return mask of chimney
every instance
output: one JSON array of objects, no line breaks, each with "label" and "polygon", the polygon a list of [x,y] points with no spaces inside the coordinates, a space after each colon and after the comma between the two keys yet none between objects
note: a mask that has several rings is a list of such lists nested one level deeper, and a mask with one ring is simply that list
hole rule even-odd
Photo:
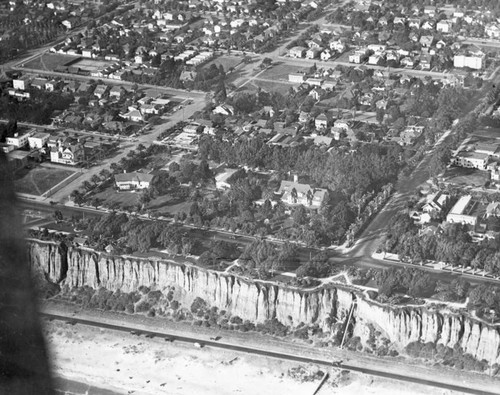
[{"label": "chimney", "polygon": [[294,174],[293,179],[294,182],[297,183],[298,183],[298,175],[296,174]]}]

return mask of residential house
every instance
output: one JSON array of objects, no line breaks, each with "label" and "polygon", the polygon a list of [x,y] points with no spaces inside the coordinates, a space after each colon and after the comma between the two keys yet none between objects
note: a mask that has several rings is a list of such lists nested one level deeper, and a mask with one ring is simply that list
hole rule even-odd
[{"label": "residential house", "polygon": [[29,86],[30,78],[26,75],[16,79],[13,79],[13,88],[17,90],[23,90],[23,91],[28,89],[30,85]]},{"label": "residential house", "polygon": [[31,135],[31,133],[20,133],[16,132],[13,136],[9,137],[6,137],[6,143],[15,147],[16,149],[21,148],[27,145],[28,145],[28,139]]},{"label": "residential house", "polygon": [[40,89],[40,90],[45,89],[45,84],[49,81],[45,78],[36,78],[31,81],[31,85],[33,88]]},{"label": "residential house", "polygon": [[496,39],[500,38],[500,26],[497,24],[487,24],[485,28],[485,34],[490,38]]},{"label": "residential house", "polygon": [[108,86],[103,84],[99,84],[101,85],[97,85],[94,91],[94,95],[100,99],[104,98],[103,97],[106,93],[108,89]]},{"label": "residential house", "polygon": [[288,81],[293,82],[297,84],[301,84],[306,81],[306,77],[304,73],[290,73],[292,74],[288,74]]},{"label": "residential house", "polygon": [[428,48],[432,46],[434,40],[434,36],[430,35],[425,35],[421,36],[419,41],[423,48],[424,47]]},{"label": "residential house", "polygon": [[443,33],[450,33],[452,30],[452,21],[448,20],[440,20],[436,25],[436,30]]},{"label": "residential house", "polygon": [[215,178],[216,188],[220,190],[226,190],[231,188],[231,184],[229,182],[230,178],[240,169],[236,169],[226,168],[221,172],[217,174],[216,174]]},{"label": "residential house", "polygon": [[234,115],[235,111],[233,106],[225,104],[222,104],[218,106],[212,111],[214,115],[215,114],[219,114],[227,116],[232,115]]},{"label": "residential house", "polygon": [[84,156],[84,150],[81,144],[69,142],[63,142],[59,140],[56,146],[51,146],[50,157],[51,162],[56,163],[64,164],[73,166],[77,164],[83,160]]},{"label": "residential house", "polygon": [[426,202],[422,208],[423,213],[441,213],[444,211],[448,204],[450,196],[440,191],[438,192],[427,195]]},{"label": "residential house", "polygon": [[135,122],[143,122],[144,120],[144,116],[142,112],[138,109],[134,107],[128,107],[128,112],[124,114],[120,114],[121,117],[128,120]]},{"label": "residential house", "polygon": [[153,181],[154,176],[150,174],[135,172],[131,173],[123,173],[115,174],[114,178],[115,180],[115,184],[118,190],[122,191],[139,190],[148,189]]},{"label": "residential house", "polygon": [[486,208],[486,212],[485,217],[488,218],[493,216],[494,217],[500,217],[500,202],[494,201],[495,202],[490,202]]},{"label": "residential house", "polygon": [[313,59],[318,58],[321,53],[323,50],[322,48],[318,48],[314,47],[309,49],[306,51],[306,58],[309,59]]},{"label": "residential house", "polygon": [[31,150],[43,148],[47,143],[50,136],[50,135],[51,134],[47,133],[38,132],[33,135],[28,137],[28,143]]},{"label": "residential house", "polygon": [[359,64],[363,62],[366,58],[366,51],[364,50],[357,50],[353,52],[355,53],[349,55],[349,62],[352,63]]},{"label": "residential house", "polygon": [[298,46],[291,48],[289,51],[289,56],[295,58],[301,58],[303,57],[305,52],[306,52],[306,48],[299,46]]},{"label": "residential house", "polygon": [[320,188],[313,188],[307,184],[301,184],[296,181],[282,181],[278,192],[281,196],[281,201],[290,205],[303,205],[307,208],[315,209],[319,209],[323,201],[327,195],[327,190]]},{"label": "residential house", "polygon": [[113,86],[110,90],[109,94],[110,98],[115,98],[118,100],[120,99],[125,92],[125,90],[123,87],[119,86]]},{"label": "residential house", "polygon": [[344,42],[343,42],[339,40],[331,40],[329,44],[330,49],[335,52],[340,53],[344,52],[347,48]]},{"label": "residential house", "polygon": [[319,114],[315,119],[315,128],[319,130],[322,129],[326,129],[328,125],[328,117],[323,113],[324,114]]},{"label": "residential house", "polygon": [[327,50],[322,51],[320,57],[322,61],[326,61],[330,59],[332,56],[332,55],[329,49],[325,49]]},{"label": "residential house", "polygon": [[309,92],[309,96],[313,97],[314,99],[314,100],[318,101],[320,100],[326,95],[326,91],[323,89],[322,88],[316,87]]},{"label": "residential house", "polygon": [[424,126],[420,126],[412,125],[413,126],[408,126],[401,132],[400,137],[400,145],[406,146],[414,144],[416,139],[421,136],[424,130]]}]

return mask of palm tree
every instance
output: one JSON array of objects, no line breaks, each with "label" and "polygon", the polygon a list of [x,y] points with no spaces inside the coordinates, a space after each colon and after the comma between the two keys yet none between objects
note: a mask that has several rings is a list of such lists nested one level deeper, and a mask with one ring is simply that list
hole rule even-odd
[{"label": "palm tree", "polygon": [[297,203],[298,194],[296,188],[294,188],[296,187],[292,188],[291,193],[292,202],[295,203]]},{"label": "palm tree", "polygon": [[313,198],[313,194],[310,188],[307,192],[306,196],[308,204],[309,205],[310,205],[311,207]]}]

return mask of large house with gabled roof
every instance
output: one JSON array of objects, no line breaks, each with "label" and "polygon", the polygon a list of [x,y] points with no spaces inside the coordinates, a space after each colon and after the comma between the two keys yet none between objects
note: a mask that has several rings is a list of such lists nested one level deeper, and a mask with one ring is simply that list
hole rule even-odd
[{"label": "large house with gabled roof", "polygon": [[289,181],[283,180],[277,193],[281,196],[281,201],[288,205],[303,205],[307,208],[315,209],[319,209],[327,194],[327,190],[322,188],[313,188],[308,184],[302,184],[295,181]]}]

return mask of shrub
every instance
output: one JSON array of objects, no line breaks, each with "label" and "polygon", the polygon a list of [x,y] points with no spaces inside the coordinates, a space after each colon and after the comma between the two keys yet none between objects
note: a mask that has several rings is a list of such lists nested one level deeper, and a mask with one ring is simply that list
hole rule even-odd
[{"label": "shrub", "polygon": [[150,292],[150,288],[146,286],[140,286],[138,289],[139,292],[145,295],[146,294],[148,294]]},{"label": "shrub", "polygon": [[192,313],[199,316],[203,315],[206,308],[208,307],[206,301],[203,299],[199,297],[197,297],[193,302],[190,309]]},{"label": "shrub", "polygon": [[148,300],[153,304],[157,303],[163,295],[161,291],[157,290],[155,291],[150,291],[148,294]]},{"label": "shrub", "polygon": [[173,310],[177,310],[179,307],[179,302],[176,300],[172,300],[170,303],[170,308]]},{"label": "shrub", "polygon": [[144,301],[142,301],[138,303],[135,310],[136,310],[137,313],[142,313],[146,312],[150,310],[151,306],[148,302]]},{"label": "shrub", "polygon": [[135,312],[135,308],[133,304],[131,303],[129,303],[126,307],[125,311],[130,314],[133,314]]}]

